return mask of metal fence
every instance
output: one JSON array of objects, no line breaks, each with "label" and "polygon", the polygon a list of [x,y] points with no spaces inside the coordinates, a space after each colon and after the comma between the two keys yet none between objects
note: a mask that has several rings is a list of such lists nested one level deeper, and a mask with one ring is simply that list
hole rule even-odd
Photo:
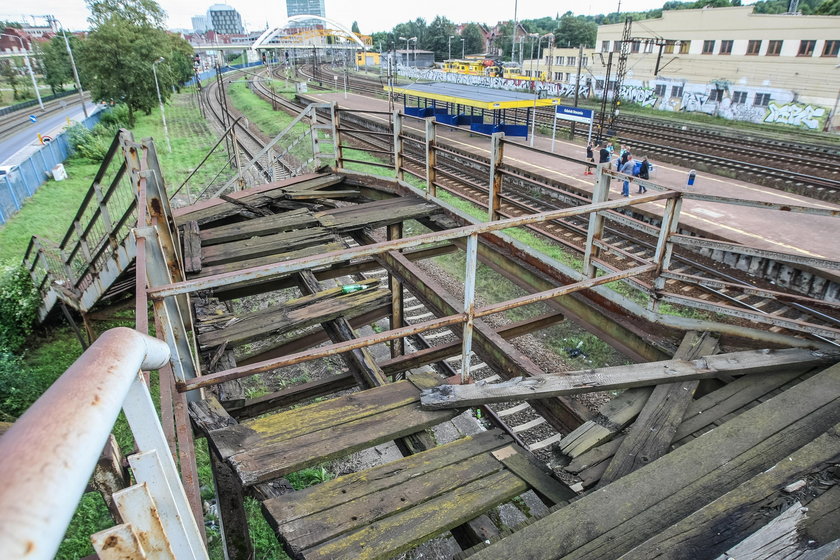
[{"label": "metal fence", "polygon": [[[23,109],[37,105],[39,103],[35,98],[24,102],[9,106],[0,109],[0,116],[10,114]],[[77,91],[74,87],[74,89],[56,94],[41,97],[41,101],[45,103],[53,100],[72,95],[77,93]]]},{"label": "metal fence", "polygon": [[[6,223],[22,206],[24,201],[35,193],[40,186],[47,181],[51,174],[51,169],[66,159],[71,151],[66,133],[62,133],[39,149],[0,178],[0,224]],[[81,123],[90,130],[99,121],[101,112],[96,112]]]},{"label": "metal fence", "polygon": [[[221,67],[222,74],[224,73],[236,70],[262,65],[262,61],[256,61],[256,62],[234,65],[225,65]],[[199,81],[203,81],[211,78],[216,75],[216,71],[215,67],[198,74]],[[195,84],[195,76],[188,81],[183,86],[190,86]]]}]

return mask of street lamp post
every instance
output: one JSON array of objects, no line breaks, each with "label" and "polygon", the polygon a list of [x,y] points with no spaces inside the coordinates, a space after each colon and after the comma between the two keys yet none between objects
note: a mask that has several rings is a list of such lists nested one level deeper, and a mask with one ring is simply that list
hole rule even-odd
[{"label": "street lamp post", "polygon": [[515,6],[513,28],[512,34],[511,55],[511,62],[515,62],[514,56],[517,32],[518,22],[518,0],[515,0]]},{"label": "street lamp post", "polygon": [[400,35],[399,40],[405,40],[406,42],[405,57],[405,66],[409,66],[408,62],[409,44],[410,39],[401,36]]},{"label": "street lamp post", "polygon": [[414,57],[414,67],[418,66],[417,65],[416,55],[417,53],[417,40],[418,38],[416,36],[411,38],[410,37],[409,41],[413,41],[414,45],[413,49]]},{"label": "street lamp post", "polygon": [[465,38],[461,38],[462,46],[462,59],[465,59]]},{"label": "street lamp post", "polygon": [[165,115],[165,110],[160,91],[156,70],[156,65],[164,61],[164,57],[160,57],[152,63],[152,67],[156,89],[158,99],[162,115],[162,120],[167,144],[168,152],[171,153],[172,151]]},{"label": "street lamp post", "polygon": [[11,37],[17,39],[21,45],[21,49],[24,53],[24,59],[27,69],[32,81],[36,97],[41,110],[44,111],[44,106],[41,98],[36,79],[33,72],[28,55],[28,51],[24,47],[22,38],[12,34],[2,33],[1,35]]},{"label": "street lamp post", "polygon": [[455,36],[449,36],[448,39],[448,57],[451,61],[451,42],[454,37]]},{"label": "street lamp post", "polygon": [[71,48],[69,42],[66,31],[60,21],[53,19],[61,25],[62,32],[66,47],[70,60],[75,82],[85,118],[89,117],[86,107],[77,69]]},{"label": "street lamp post", "polygon": [[[536,86],[536,81],[535,83],[534,92],[535,94],[533,108],[531,128],[530,146],[534,147],[535,126],[537,106],[537,101],[539,94],[539,90]],[[538,38],[537,45],[536,74],[537,78],[539,78],[539,71],[540,53],[539,49],[543,38],[551,37],[553,39],[553,33],[548,33]]]}]

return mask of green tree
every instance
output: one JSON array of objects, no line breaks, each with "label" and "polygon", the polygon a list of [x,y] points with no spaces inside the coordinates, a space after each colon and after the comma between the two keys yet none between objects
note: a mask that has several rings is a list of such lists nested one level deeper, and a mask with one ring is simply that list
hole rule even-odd
[{"label": "green tree", "polygon": [[566,12],[560,20],[559,24],[554,32],[555,36],[554,45],[560,47],[576,47],[581,44],[587,47],[591,48],[595,46],[597,31],[597,25],[593,22],[581,16],[575,17],[570,12]]},{"label": "green tree", "polygon": [[[428,27],[428,32],[426,36],[426,42],[422,47],[435,52],[435,60],[445,60],[448,56],[450,42],[449,37],[455,36],[456,28],[455,24],[447,18],[441,16],[437,16]],[[459,45],[452,46],[456,52]],[[457,39],[452,39],[453,43]]]},{"label": "green tree", "polygon": [[484,44],[484,36],[478,25],[474,23],[470,23],[463,28],[461,34],[461,38],[464,39],[464,53],[471,54],[482,53],[485,51]]},{"label": "green tree", "polygon": [[818,5],[814,13],[822,15],[840,15],[840,0],[823,0],[823,2]]},{"label": "green tree", "polygon": [[359,26],[357,21],[353,21],[351,27],[351,31],[356,34],[361,34]]},{"label": "green tree", "polygon": [[134,26],[156,28],[163,29],[166,13],[155,0],[85,0],[92,15],[87,19],[94,28],[98,27],[113,19],[122,20]]},{"label": "green tree", "polygon": [[152,64],[161,57],[166,60],[156,66],[161,96],[165,99],[170,96],[172,87],[180,84],[191,76],[190,62],[192,50],[184,40],[168,33],[160,26],[165,14],[153,0],[87,0],[91,13],[92,29],[87,40],[83,43],[80,56],[88,76],[88,84],[94,98],[99,101],[103,100],[123,102],[128,107],[130,125],[134,124],[134,112],[140,110],[149,113],[157,103],[157,96],[153,77]]},{"label": "green tree", "polygon": [[20,76],[12,59],[6,59],[1,61],[0,62],[0,74],[6,81],[11,88],[13,93],[13,100],[17,100],[21,99],[22,94],[19,90]]},{"label": "green tree", "polygon": [[[41,52],[39,59],[46,82],[50,87],[53,94],[63,90],[63,85],[73,80],[72,69],[63,36],[57,35],[48,42],[44,43],[33,43],[36,50]],[[72,49],[79,53],[79,39],[74,36],[68,36]]]}]

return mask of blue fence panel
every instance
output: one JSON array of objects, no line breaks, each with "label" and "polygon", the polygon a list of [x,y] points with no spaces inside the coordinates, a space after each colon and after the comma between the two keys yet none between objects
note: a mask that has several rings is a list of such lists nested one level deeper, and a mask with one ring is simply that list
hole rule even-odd
[{"label": "blue fence panel", "polygon": [[516,125],[502,124],[501,127],[501,131],[505,133],[505,135],[510,136],[518,136],[525,137],[527,140],[528,134],[528,125]]},{"label": "blue fence panel", "polygon": [[493,133],[502,131],[502,125],[491,124],[477,123],[473,123],[469,126],[471,130],[477,132],[489,135]]},{"label": "blue fence panel", "polygon": [[[66,159],[70,151],[69,143],[66,134],[62,132],[48,144],[43,146],[12,168],[10,172],[0,178],[0,224],[6,223],[10,217],[19,211],[24,201],[35,193],[40,186],[48,180],[52,168]],[[97,111],[81,123],[90,130],[100,121],[101,111]]]},{"label": "blue fence panel", "polygon": [[437,122],[442,122],[440,123],[456,126],[458,125],[458,115],[438,114],[435,117]]}]

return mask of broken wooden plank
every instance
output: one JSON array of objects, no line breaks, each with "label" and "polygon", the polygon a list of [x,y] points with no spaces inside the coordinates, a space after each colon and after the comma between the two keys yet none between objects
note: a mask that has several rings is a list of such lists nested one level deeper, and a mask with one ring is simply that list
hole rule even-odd
[{"label": "broken wooden plank", "polygon": [[440,211],[439,207],[421,199],[397,197],[396,198],[328,210],[316,213],[315,216],[323,226],[329,228],[344,232],[365,228],[375,228],[419,217],[424,217]]},{"label": "broken wooden plank", "polygon": [[781,492],[786,485],[827,468],[840,454],[840,426],[835,425],[829,431],[778,462],[773,466],[631,550],[622,556],[622,560],[639,560],[692,558],[701,549],[707,558],[730,551],[734,546],[759,529],[768,521],[765,512],[774,510],[782,497]]},{"label": "broken wooden plank", "polygon": [[257,216],[269,216],[273,214],[270,210],[252,205],[247,202],[243,200],[236,199],[223,194],[219,196],[221,199],[234,205],[245,209]]},{"label": "broken wooden plank", "polygon": [[780,461],[800,447],[802,442],[815,438],[840,421],[840,366],[833,366],[662,457],[655,462],[616,481],[604,489],[591,493],[475,555],[476,560],[516,557],[526,557],[533,560],[555,558],[616,558]]},{"label": "broken wooden plank", "polygon": [[[599,444],[610,439],[632,422],[641,411],[653,388],[645,387],[626,390],[600,407],[599,412],[595,417],[579,426],[560,441],[557,447],[559,451],[569,458],[573,459]],[[697,352],[701,338],[701,333],[694,331],[689,331],[684,336],[673,358],[682,359],[693,359],[699,357]],[[603,473],[599,471],[598,478]]]},{"label": "broken wooden plank", "polygon": [[804,367],[835,363],[840,357],[837,352],[821,352],[802,349],[748,351],[708,356],[695,360],[669,360],[631,366],[617,366],[563,374],[519,379],[493,384],[478,382],[471,385],[445,385],[424,391],[422,398],[423,407],[430,410],[452,407],[466,407],[499,402],[539,399],[557,396],[635,387],[716,376],[722,373],[727,374],[744,375],[776,371],[792,367]]},{"label": "broken wooden plank", "polygon": [[[285,541],[293,555],[306,555],[305,550],[335,538],[363,529],[370,524],[411,509],[425,502],[447,494],[460,487],[502,471],[505,467],[490,454],[485,452],[456,463],[452,463],[420,476],[405,480],[402,484],[378,491],[372,491],[356,499],[303,518],[278,524],[276,529],[279,536]],[[392,468],[401,468],[398,461]]]},{"label": "broken wooden plank", "polygon": [[200,234],[201,244],[207,246],[235,241],[313,226],[318,223],[310,211],[302,208],[268,216],[201,230]]},{"label": "broken wooden plank", "polygon": [[198,339],[200,346],[206,349],[227,341],[230,346],[235,346],[270,335],[276,335],[300,329],[342,316],[350,317],[365,313],[386,303],[390,295],[389,290],[369,288],[348,294],[342,294],[340,288],[322,291],[312,296],[306,296],[288,301],[283,304],[239,317],[240,321],[223,328],[199,334]]},{"label": "broken wooden plank", "polygon": [[307,550],[304,557],[308,560],[332,559],[376,560],[390,558],[413,547],[422,542],[445,531],[462,524],[493,507],[509,500],[527,490],[527,486],[518,476],[503,470],[492,475],[461,486],[450,492],[408,510],[375,522],[353,533]]},{"label": "broken wooden plank", "polygon": [[[333,242],[322,245],[318,245],[306,247],[291,251],[283,251],[276,254],[269,255],[226,264],[210,266],[204,266],[199,276],[203,278],[229,272],[244,270],[253,267],[276,263],[304,257],[342,250],[344,246],[336,242]],[[254,280],[246,280],[234,285],[239,286],[260,283],[259,279]]]},{"label": "broken wooden plank", "polygon": [[276,409],[290,406],[311,399],[354,387],[356,383],[354,376],[349,373],[345,373],[293,386],[255,398],[245,400],[242,405],[235,407],[228,407],[227,411],[234,417],[241,420],[258,416]]},{"label": "broken wooden plank", "polygon": [[287,252],[291,250],[330,243],[336,240],[334,234],[321,227],[314,227],[283,232],[210,246],[202,248],[201,261],[204,266],[213,266],[251,259]]},{"label": "broken wooden plank", "polygon": [[[264,206],[277,200],[281,200],[287,190],[298,185],[310,190],[338,184],[343,180],[337,175],[307,174],[290,179],[266,184],[232,193],[228,196],[258,207]],[[178,227],[189,221],[197,221],[200,226],[215,221],[237,214],[241,208],[235,205],[218,198],[211,198],[186,207],[173,209],[173,216]]]},{"label": "broken wooden plank", "polygon": [[[700,380],[689,380],[675,383],[664,383],[655,387],[637,419],[633,424],[600,480],[600,485],[605,485],[655,460],[668,452],[678,427],[681,423],[688,407],[692,402]],[[716,354],[719,350],[717,338],[706,332],[694,346],[694,352],[702,356]],[[682,359],[687,356],[675,356]]]},{"label": "broken wooden plank", "polygon": [[315,190],[305,191],[302,190],[298,191],[288,191],[284,194],[284,198],[288,200],[305,200],[331,198],[347,198],[358,197],[360,193],[358,190],[332,190],[328,191],[324,190]]},{"label": "broken wooden plank", "polygon": [[190,221],[183,227],[183,255],[185,272],[191,273],[196,272],[200,272],[202,267],[201,254],[201,243],[198,223],[194,221]]},{"label": "broken wooden plank", "polygon": [[457,415],[458,411],[422,411],[416,403],[369,416],[316,432],[307,433],[292,440],[262,445],[259,437],[241,439],[237,435],[236,440],[249,449],[229,457],[228,461],[238,473],[244,484],[249,485],[262,482],[389,441],[412,434],[443,422]]},{"label": "broken wooden plank", "polygon": [[[711,426],[724,416],[738,410],[762,396],[788,383],[803,374],[800,369],[759,376],[743,376],[713,392],[692,402],[687,410],[683,421],[678,428],[674,439],[675,445],[687,443],[691,438],[691,434]],[[625,436],[621,435],[612,440],[592,448],[574,458],[563,470],[579,476],[585,489],[599,481],[608,466],[609,461],[621,444]]]},{"label": "broken wooden plank", "polygon": [[395,463],[382,464],[360,472],[351,473],[266,503],[265,506],[277,523],[283,523],[313,515],[364,496],[370,493],[396,487],[410,480],[451,464],[458,463],[476,455],[509,445],[512,439],[497,428],[436,447],[428,451],[401,459],[397,462],[398,468],[394,468]]},{"label": "broken wooden plank", "polygon": [[538,464],[519,450],[518,446],[511,445],[495,451],[491,454],[512,472],[516,474],[526,482],[548,506],[565,504],[578,495],[566,485],[554,477],[546,467]]}]

